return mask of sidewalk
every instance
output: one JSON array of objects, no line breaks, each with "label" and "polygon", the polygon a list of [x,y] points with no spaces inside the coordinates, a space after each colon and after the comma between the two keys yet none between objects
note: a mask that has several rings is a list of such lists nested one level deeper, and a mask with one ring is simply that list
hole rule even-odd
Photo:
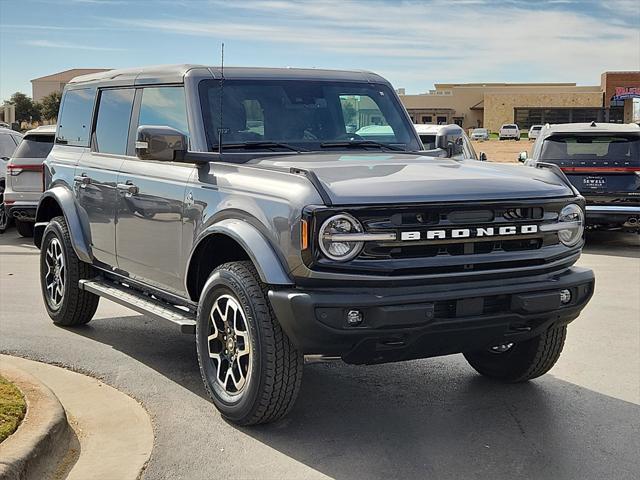
[{"label": "sidewalk", "polygon": [[[7,355],[0,355],[0,366],[6,364],[23,370],[37,378],[48,386],[58,398],[65,410],[79,442],[80,455],[75,463],[70,469],[66,478],[72,480],[109,479],[125,480],[138,478],[150,456],[153,445],[153,430],[149,416],[139,403],[130,397],[107,385],[93,378],[50,365]],[[65,462],[74,457],[67,455]]]}]

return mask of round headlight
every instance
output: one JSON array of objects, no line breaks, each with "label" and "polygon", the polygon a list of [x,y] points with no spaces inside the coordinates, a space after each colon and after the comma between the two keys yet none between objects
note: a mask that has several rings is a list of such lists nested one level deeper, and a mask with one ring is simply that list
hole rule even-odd
[{"label": "round headlight", "polygon": [[351,259],[358,255],[363,245],[363,241],[348,241],[348,235],[351,234],[363,233],[362,225],[353,216],[346,214],[340,214],[331,217],[322,224],[319,234],[319,245],[322,252],[325,256],[332,260],[339,261],[346,261]]},{"label": "round headlight", "polygon": [[582,209],[576,204],[569,204],[562,209],[559,215],[558,222],[559,222],[558,237],[563,244],[570,247],[576,245],[582,238],[584,231],[584,214]]}]

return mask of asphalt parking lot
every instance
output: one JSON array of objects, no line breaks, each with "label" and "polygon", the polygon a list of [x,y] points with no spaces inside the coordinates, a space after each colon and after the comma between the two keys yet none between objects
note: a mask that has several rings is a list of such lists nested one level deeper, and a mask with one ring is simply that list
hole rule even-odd
[{"label": "asphalt parking lot", "polygon": [[306,365],[301,395],[291,414],[279,423],[255,428],[237,428],[223,421],[205,394],[198,371],[193,338],[179,333],[175,328],[102,300],[96,318],[87,326],[73,330],[55,327],[47,317],[40,296],[38,274],[38,249],[11,230],[0,237],[0,351],[60,365],[95,376],[139,400],[152,416],[156,439],[144,479],[259,478],[288,479],[459,478],[637,479],[640,471],[640,235],[605,232],[592,233],[579,264],[595,269],[597,286],[593,300],[579,319],[570,325],[564,352],[556,367],[546,376],[526,384],[501,385],[479,377],[460,355],[372,367],[355,367],[339,363]]}]

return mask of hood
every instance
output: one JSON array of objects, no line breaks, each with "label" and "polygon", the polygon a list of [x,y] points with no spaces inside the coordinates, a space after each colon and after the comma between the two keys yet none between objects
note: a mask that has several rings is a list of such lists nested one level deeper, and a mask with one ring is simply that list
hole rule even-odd
[{"label": "hood", "polygon": [[296,168],[313,171],[334,205],[444,202],[461,201],[548,198],[574,195],[573,191],[556,175],[550,170],[515,165],[483,162],[472,160],[456,160],[417,155],[399,154],[355,154],[317,153],[255,159],[247,164],[257,167],[287,171]]}]

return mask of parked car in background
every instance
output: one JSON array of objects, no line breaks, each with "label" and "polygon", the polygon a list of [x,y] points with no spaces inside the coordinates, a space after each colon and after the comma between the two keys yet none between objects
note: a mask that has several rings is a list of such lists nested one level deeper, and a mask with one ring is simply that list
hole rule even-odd
[{"label": "parked car in background", "polygon": [[4,195],[5,208],[8,213],[9,218],[13,218],[19,234],[23,236],[32,236],[37,206],[44,189],[43,162],[53,146],[56,128],[55,124],[39,127],[26,132],[20,144],[13,154],[7,165],[6,183]]},{"label": "parked car in background", "polygon": [[528,139],[531,140],[536,140],[538,137],[543,126],[544,125],[533,125],[529,128],[528,135]]},{"label": "parked car in background", "polygon": [[10,223],[10,218],[4,204],[4,193],[6,182],[6,167],[8,162],[22,139],[23,135],[20,133],[7,128],[0,127],[0,233],[3,233]]},{"label": "parked car in background", "polygon": [[513,139],[519,142],[521,135],[520,129],[517,124],[505,124],[500,127],[499,133],[499,140],[504,140]]},{"label": "parked car in background", "polygon": [[472,131],[471,136],[471,140],[482,141],[490,140],[489,139],[489,133],[488,129],[484,128],[477,128]]},{"label": "parked car in background", "polygon": [[437,156],[442,156],[457,159],[465,159],[486,160],[486,156],[481,152],[480,156],[477,155],[468,137],[462,128],[456,124],[444,125],[422,124],[413,124],[419,136],[426,151],[434,151]]},{"label": "parked car in background", "polygon": [[556,125],[547,125],[541,129],[540,137],[534,146],[531,158],[527,158],[527,152],[522,152],[518,160],[534,167],[542,163],[553,164],[561,169],[574,187],[586,198],[586,220],[588,225],[595,227],[622,228],[640,232],[640,127],[634,123],[625,125],[593,122]]}]

